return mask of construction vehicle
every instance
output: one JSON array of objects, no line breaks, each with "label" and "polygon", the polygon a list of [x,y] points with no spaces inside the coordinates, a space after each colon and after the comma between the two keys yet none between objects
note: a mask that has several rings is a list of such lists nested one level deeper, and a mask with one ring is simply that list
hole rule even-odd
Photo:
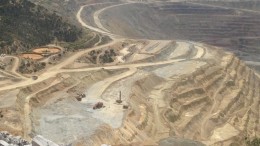
[{"label": "construction vehicle", "polygon": [[38,78],[38,76],[32,76],[33,81],[34,80],[37,80]]},{"label": "construction vehicle", "polygon": [[121,94],[121,90],[119,93],[119,99],[117,101],[116,99],[116,103],[121,104],[122,103]]},{"label": "construction vehicle", "polygon": [[75,98],[79,101],[83,100],[81,99],[84,98],[87,96],[84,94],[77,94],[77,96]]},{"label": "construction vehicle", "polygon": [[104,106],[103,102],[100,102],[96,103],[93,107],[94,110],[99,109],[104,107]]},{"label": "construction vehicle", "polygon": [[84,98],[87,96],[84,94],[77,94],[79,97]]},{"label": "construction vehicle", "polygon": [[123,105],[123,109],[128,109],[130,107],[127,105]]},{"label": "construction vehicle", "polygon": [[79,101],[82,101],[82,98],[78,96],[74,97]]}]

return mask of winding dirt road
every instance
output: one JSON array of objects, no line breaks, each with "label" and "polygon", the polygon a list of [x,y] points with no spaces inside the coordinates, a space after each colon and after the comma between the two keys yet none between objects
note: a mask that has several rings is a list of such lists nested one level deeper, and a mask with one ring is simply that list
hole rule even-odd
[{"label": "winding dirt road", "polygon": [[[124,40],[124,38],[114,38],[114,40],[107,44],[91,48],[91,49],[84,50],[76,53],[68,58],[64,61],[50,68],[44,73],[39,76],[38,80],[34,80],[26,78],[25,80],[16,84],[7,86],[0,88],[0,91],[23,87],[41,82],[51,77],[55,77],[58,73],[67,72],[76,72],[89,71],[102,69],[102,68],[114,70],[118,69],[129,68],[134,68],[159,65],[174,63],[182,61],[185,61],[185,59],[179,59],[163,61],[159,62],[149,63],[127,64],[121,65],[101,67],[84,68],[80,69],[61,69],[72,63],[77,59],[83,55],[93,50],[101,49],[102,48],[107,49],[105,48],[116,43]],[[81,6],[81,7],[76,15],[77,19],[82,26],[83,27],[99,32],[105,35],[114,36],[116,35],[112,34],[105,32],[99,28],[97,28],[87,25],[81,18],[81,14],[83,10],[86,6],[91,6],[89,5],[83,5],[85,6]],[[201,47],[198,47],[197,55],[193,58],[191,59],[196,59],[202,57],[205,52],[204,51]],[[97,5],[95,4],[90,4],[93,5]]]},{"label": "winding dirt road", "polygon": [[[94,19],[96,24],[99,28],[94,27],[86,24],[81,18],[81,14],[85,7],[90,6],[88,5],[81,6],[76,16],[79,23],[84,27],[105,35],[107,35],[113,39],[111,42],[104,45],[94,47],[86,50],[80,51],[69,57],[62,62],[48,69],[43,74],[39,75],[37,80],[30,79],[24,77],[18,73],[16,71],[19,66],[19,58],[14,58],[15,62],[13,67],[11,70],[13,73],[23,79],[22,81],[12,85],[5,86],[0,88],[0,91],[8,90],[13,89],[20,88],[35,84],[43,81],[55,76],[60,73],[73,72],[82,72],[89,71],[105,69],[108,70],[129,69],[125,72],[116,76],[111,77],[97,83],[88,89],[87,96],[92,97],[100,97],[107,88],[113,83],[119,80],[127,77],[132,75],[136,72],[138,68],[152,66],[162,65],[176,63],[188,60],[186,59],[176,59],[163,61],[143,63],[127,64],[117,65],[111,66],[89,67],[77,69],[67,69],[65,68],[83,55],[91,51],[99,49],[106,49],[106,47],[113,45],[117,43],[126,39],[114,34],[111,34],[108,30],[104,28],[98,16],[107,9],[118,6],[128,4],[127,2],[123,4],[115,5],[104,8],[94,13]],[[24,110],[24,129],[28,128],[24,134],[29,139],[28,135],[31,130],[31,124],[29,115],[30,113],[30,108],[29,103],[31,98],[33,97],[39,92],[50,87],[54,84],[59,83],[56,81],[39,91],[37,91],[26,97],[25,101]],[[149,53],[155,53],[170,42],[168,41],[157,40],[156,42],[160,43],[158,47],[151,50],[145,50]],[[197,59],[203,57],[203,54],[205,54],[205,50],[201,47],[197,46],[197,54],[191,59]],[[176,47],[190,46],[188,45],[180,45]],[[92,4],[93,5],[97,4]]]},{"label": "winding dirt road", "polygon": [[95,3],[97,4],[93,4],[85,5],[81,6],[77,14],[76,13],[76,17],[79,23],[84,27],[89,29],[93,31],[95,31],[102,34],[110,36],[112,39],[118,35],[116,35],[112,34],[108,32],[101,30],[103,29],[98,28],[88,25],[83,21],[81,17],[82,13],[82,11],[83,11],[85,7],[99,4],[106,4],[104,3]]},{"label": "winding dirt road", "polygon": [[13,65],[11,71],[11,72],[17,76],[18,77],[22,79],[29,79],[25,77],[16,71],[18,70],[20,61],[18,57],[14,56],[6,56],[6,57],[14,59],[13,60]]},{"label": "winding dirt road", "polygon": [[104,11],[111,8],[115,7],[130,4],[128,3],[122,3],[124,4],[111,5],[113,6],[106,7],[95,12],[93,16],[94,17],[94,21],[95,23],[99,28],[100,29],[106,32],[111,34],[111,32],[105,28],[101,22],[101,21],[99,17],[100,14]]}]

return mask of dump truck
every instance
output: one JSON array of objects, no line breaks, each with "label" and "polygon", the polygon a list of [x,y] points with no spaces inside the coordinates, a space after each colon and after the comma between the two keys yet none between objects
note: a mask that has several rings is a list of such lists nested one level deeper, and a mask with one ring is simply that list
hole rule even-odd
[{"label": "dump truck", "polygon": [[96,103],[93,107],[94,110],[99,109],[104,107],[104,106],[103,102],[100,102]]},{"label": "dump truck", "polygon": [[34,80],[37,80],[38,78],[38,76],[32,76],[33,81]]}]

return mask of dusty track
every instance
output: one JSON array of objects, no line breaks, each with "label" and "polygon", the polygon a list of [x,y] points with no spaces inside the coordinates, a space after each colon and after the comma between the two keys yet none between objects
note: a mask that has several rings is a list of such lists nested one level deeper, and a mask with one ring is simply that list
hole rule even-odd
[{"label": "dusty track", "polygon": [[19,62],[20,64],[19,58],[14,56],[6,56],[6,58],[12,58],[13,60],[13,65],[10,71],[12,72],[10,73],[12,73],[19,78],[24,79],[28,79],[19,73],[17,71],[19,67]]},{"label": "dusty track", "polygon": [[95,24],[101,29],[106,32],[108,33],[112,33],[104,27],[99,18],[99,15],[104,11],[111,8],[123,5],[126,5],[130,3],[124,3],[122,4],[114,5],[107,7],[106,7],[95,12],[93,17],[94,17]]},{"label": "dusty track", "polygon": [[98,28],[88,25],[82,20],[81,15],[82,12],[84,8],[88,6],[100,4],[105,4],[103,3],[97,3],[95,4],[85,5],[81,6],[76,16],[79,23],[84,27],[100,33],[103,34],[110,36],[112,38],[116,36],[116,35],[110,33],[103,30],[99,28]]},{"label": "dusty track", "polygon": [[[91,51],[92,50],[98,49],[111,44],[115,43],[116,42],[111,42],[111,43],[101,46],[87,50],[86,50],[83,52],[79,52],[76,54],[72,56],[65,61],[51,68],[47,71],[41,75],[39,76],[38,80],[27,79],[27,80],[20,82],[14,85],[7,86],[0,88],[0,91],[12,89],[19,88],[30,85],[38,83],[43,81],[51,77],[52,77],[56,76],[58,73],[69,72],[77,72],[90,71],[103,69],[114,70],[128,68],[134,68],[152,66],[161,65],[174,63],[178,62],[185,61],[185,59],[179,59],[164,61],[153,63],[145,63],[129,64],[112,66],[96,67],[89,68],[73,69],[62,69],[62,68],[76,60],[79,57],[83,54],[84,54]],[[199,49],[197,55],[192,59],[197,59],[202,57],[204,53],[204,51],[201,47],[201,49]]]}]

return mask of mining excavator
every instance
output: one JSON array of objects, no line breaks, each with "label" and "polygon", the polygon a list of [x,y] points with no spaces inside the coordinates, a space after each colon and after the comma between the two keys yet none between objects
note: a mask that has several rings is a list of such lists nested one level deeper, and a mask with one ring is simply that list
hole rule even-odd
[{"label": "mining excavator", "polygon": [[79,101],[83,100],[81,99],[84,98],[87,96],[84,94],[77,94],[77,96],[75,98]]},{"label": "mining excavator", "polygon": [[[116,101],[117,104],[122,104],[123,102],[121,96],[121,90],[119,93],[119,99],[117,100]],[[123,105],[123,109],[128,109],[130,107],[127,105]]]},{"label": "mining excavator", "polygon": [[119,99],[117,101],[116,99],[116,103],[121,104],[122,103],[121,94],[121,90],[119,93]]}]

